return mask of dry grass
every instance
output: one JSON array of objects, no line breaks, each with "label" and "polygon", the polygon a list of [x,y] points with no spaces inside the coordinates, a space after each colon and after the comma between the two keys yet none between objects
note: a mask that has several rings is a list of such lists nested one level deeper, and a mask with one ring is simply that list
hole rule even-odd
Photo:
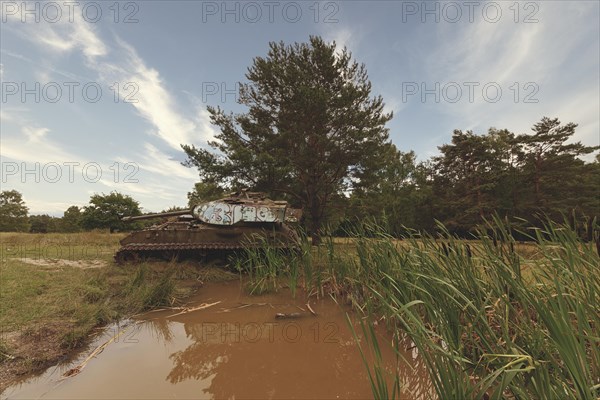
[{"label": "dry grass", "polygon": [[20,375],[44,368],[88,342],[98,327],[154,307],[174,304],[189,295],[202,284],[203,278],[217,275],[202,270],[197,263],[173,264],[166,262],[119,266],[113,262],[113,256],[124,234],[112,234],[100,232],[57,234],[1,233],[0,266],[0,390]]}]

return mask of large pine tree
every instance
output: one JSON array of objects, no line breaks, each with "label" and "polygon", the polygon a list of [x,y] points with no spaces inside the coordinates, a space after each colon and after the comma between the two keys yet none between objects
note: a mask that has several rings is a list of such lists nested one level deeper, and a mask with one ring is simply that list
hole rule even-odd
[{"label": "large pine tree", "polygon": [[591,153],[599,148],[598,146],[586,146],[581,143],[572,141],[577,124],[569,123],[562,125],[558,118],[552,118],[544,117],[532,127],[533,135],[520,135],[519,139],[523,144],[525,152],[524,176],[530,188],[530,195],[528,201],[530,211],[542,210],[554,218],[559,218],[562,211],[568,213],[570,208],[579,208],[582,198],[582,190],[585,176],[588,169],[579,157]]},{"label": "large pine tree", "polygon": [[209,143],[213,151],[182,145],[189,158],[186,165],[198,167],[202,180],[222,182],[231,187],[244,186],[263,191],[286,193],[291,200],[304,208],[313,243],[317,243],[328,206],[338,193],[351,187],[377,167],[388,140],[388,131],[385,125],[393,116],[383,111],[384,105],[381,96],[373,97],[365,66],[354,61],[346,48],[338,50],[335,43],[326,43],[319,37],[310,37],[309,43],[271,43],[267,57],[256,57],[246,76],[250,83],[243,85],[240,94],[240,103],[248,107],[246,114],[227,114],[219,108],[208,107],[212,122],[221,129],[215,140]]}]

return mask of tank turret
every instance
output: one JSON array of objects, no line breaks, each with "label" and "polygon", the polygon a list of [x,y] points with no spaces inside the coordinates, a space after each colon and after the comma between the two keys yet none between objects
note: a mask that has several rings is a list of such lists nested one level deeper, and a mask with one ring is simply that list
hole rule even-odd
[{"label": "tank turret", "polygon": [[264,193],[242,191],[217,200],[198,204],[190,209],[169,212],[126,217],[121,218],[124,222],[156,218],[180,217],[176,220],[171,220],[131,234],[121,240],[121,247],[115,255],[115,260],[120,263],[126,261],[149,257],[172,258],[188,257],[199,258],[218,253],[222,254],[250,247],[258,247],[266,245],[289,249],[298,248],[299,242],[296,233],[288,224],[298,222],[301,215],[301,210],[288,207],[288,202],[268,199]]}]

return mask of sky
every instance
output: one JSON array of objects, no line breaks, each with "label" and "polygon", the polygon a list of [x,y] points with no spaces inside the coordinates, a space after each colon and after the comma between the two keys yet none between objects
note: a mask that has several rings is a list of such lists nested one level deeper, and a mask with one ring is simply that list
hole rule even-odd
[{"label": "sky", "polygon": [[210,122],[206,106],[218,106],[227,111],[242,112],[246,109],[237,102],[236,89],[255,57],[266,57],[269,42],[307,42],[311,34],[349,49],[354,59],[366,66],[374,95],[382,95],[387,110],[395,114],[388,126],[391,140],[401,151],[414,151],[421,162],[439,153],[437,147],[450,141],[455,128],[483,134],[491,127],[529,134],[533,125],[545,116],[579,124],[574,139],[588,145],[600,145],[600,2],[596,1],[306,1],[105,1],[61,1],[44,2],[1,1],[0,6],[0,77],[1,81],[0,152],[2,190],[20,191],[31,213],[61,216],[70,205],[86,206],[91,195],[116,191],[132,196],[146,212],[187,205],[186,195],[198,180],[197,170],[180,165],[186,158],[179,145],[190,144],[205,148],[217,131]]}]

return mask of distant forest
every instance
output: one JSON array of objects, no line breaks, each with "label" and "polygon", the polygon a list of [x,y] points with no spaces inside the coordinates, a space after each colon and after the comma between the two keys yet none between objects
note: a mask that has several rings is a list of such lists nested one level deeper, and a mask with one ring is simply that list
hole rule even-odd
[{"label": "distant forest", "polygon": [[416,163],[414,152],[403,153],[390,148],[390,160],[379,174],[379,183],[364,190],[358,190],[349,197],[344,218],[350,220],[355,218],[374,217],[388,221],[388,227],[393,234],[402,234],[403,226],[419,230],[433,231],[437,219],[451,232],[464,236],[485,218],[489,218],[494,214],[517,221],[522,220],[519,225],[537,225],[546,218],[561,222],[566,218],[579,229],[591,232],[592,220],[600,216],[600,154],[596,154],[594,162],[584,162],[580,157],[594,152],[598,147],[585,146],[571,140],[577,125],[572,123],[561,125],[559,120],[544,118],[532,128],[533,134],[516,135],[508,131],[491,128],[483,135],[455,130],[450,144],[439,146],[440,155],[422,163]]},{"label": "distant forest", "polygon": [[[401,152],[393,144],[387,143],[384,166],[365,176],[350,194],[341,190],[334,194],[324,212],[325,230],[343,236],[351,226],[361,221],[374,220],[386,228],[390,234],[401,236],[409,229],[432,232],[436,231],[436,221],[442,222],[451,233],[466,237],[485,219],[497,215],[523,227],[539,225],[544,218],[562,222],[565,218],[580,232],[582,238],[591,239],[594,218],[600,217],[600,154],[596,154],[594,161],[586,162],[580,157],[595,153],[598,148],[571,141],[577,125],[572,123],[561,125],[558,119],[544,118],[533,126],[533,134],[515,134],[506,130],[491,128],[483,135],[455,130],[450,143],[439,146],[440,154],[424,162],[417,162],[415,152]],[[0,231],[51,232],[73,232],[95,229],[122,231],[142,228],[142,223],[126,224],[119,220],[120,216],[141,214],[138,202],[128,196],[116,192],[92,196],[89,205],[83,207],[71,206],[66,210],[62,219],[45,215],[29,215],[27,206],[20,193],[13,190],[6,190],[0,194]],[[232,188],[205,181],[196,184],[188,196],[190,203],[212,200]],[[280,198],[282,193],[270,192],[272,198]]]}]

